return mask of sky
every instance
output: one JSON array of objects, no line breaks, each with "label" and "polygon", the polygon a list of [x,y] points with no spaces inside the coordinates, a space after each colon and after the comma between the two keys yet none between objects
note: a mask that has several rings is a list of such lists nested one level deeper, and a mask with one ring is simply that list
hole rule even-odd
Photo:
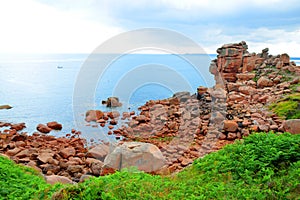
[{"label": "sky", "polygon": [[[99,45],[112,37],[124,32],[142,28],[159,28],[173,30],[185,35],[195,41],[208,53],[216,53],[216,49],[226,43],[246,41],[249,47],[249,52],[258,52],[267,47],[272,55],[287,53],[292,56],[300,57],[300,3],[295,0],[180,0],[50,0],[0,0],[0,53],[90,53]],[[177,45],[181,45],[179,40]]]}]

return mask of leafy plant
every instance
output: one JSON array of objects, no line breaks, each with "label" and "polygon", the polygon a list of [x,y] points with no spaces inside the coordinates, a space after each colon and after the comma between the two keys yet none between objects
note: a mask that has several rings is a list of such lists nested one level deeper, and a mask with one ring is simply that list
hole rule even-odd
[{"label": "leafy plant", "polygon": [[41,190],[45,191],[51,186],[46,183],[44,179],[38,172],[31,168],[21,165],[17,165],[12,161],[0,155],[0,195],[1,199],[32,199],[36,197],[35,195]]}]

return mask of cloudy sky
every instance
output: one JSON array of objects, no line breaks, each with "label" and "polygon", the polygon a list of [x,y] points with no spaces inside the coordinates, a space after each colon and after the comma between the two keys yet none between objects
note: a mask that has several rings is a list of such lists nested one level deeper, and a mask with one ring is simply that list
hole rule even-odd
[{"label": "cloudy sky", "polygon": [[171,29],[179,32],[189,37],[198,43],[209,53],[215,53],[216,48],[225,43],[238,42],[244,40],[248,43],[250,52],[258,52],[265,47],[269,47],[271,55],[286,52],[293,56],[300,56],[300,3],[295,0],[192,0],[72,0],[0,0],[0,53],[89,53],[106,40],[120,33],[136,29],[150,27]]}]

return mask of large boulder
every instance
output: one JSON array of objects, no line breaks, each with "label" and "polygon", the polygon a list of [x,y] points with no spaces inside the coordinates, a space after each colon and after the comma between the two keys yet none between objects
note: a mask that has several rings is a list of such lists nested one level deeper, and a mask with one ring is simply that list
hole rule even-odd
[{"label": "large boulder", "polygon": [[282,126],[283,130],[287,132],[289,132],[293,134],[300,134],[300,119],[290,119],[292,120],[288,120],[284,121],[283,125]]},{"label": "large boulder", "polygon": [[126,168],[134,166],[138,168],[139,170],[147,172],[156,172],[162,168],[165,164],[165,159],[161,152],[155,145],[147,143],[137,142],[127,142],[115,148],[114,151],[107,156],[104,161],[103,171],[108,172],[116,170],[120,170]]},{"label": "large boulder", "polygon": [[87,152],[87,156],[91,158],[99,159],[99,160],[103,161],[108,154],[109,152],[109,145],[105,144],[101,143],[103,144],[98,144],[98,145],[92,148]]},{"label": "large boulder", "polygon": [[73,184],[72,180],[71,180],[68,178],[64,176],[55,175],[51,175],[49,176],[45,176],[45,178],[48,184],[54,184],[58,183],[67,184]]}]

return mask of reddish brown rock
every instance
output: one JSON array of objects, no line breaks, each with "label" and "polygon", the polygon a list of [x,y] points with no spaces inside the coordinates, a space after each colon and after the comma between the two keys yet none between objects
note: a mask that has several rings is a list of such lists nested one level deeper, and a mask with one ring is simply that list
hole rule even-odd
[{"label": "reddish brown rock", "polygon": [[181,163],[181,165],[185,167],[186,166],[194,162],[192,161],[194,160],[190,159],[184,158]]},{"label": "reddish brown rock", "polygon": [[115,97],[109,97],[106,102],[107,103],[107,107],[121,107],[122,105],[123,104],[119,102],[119,98]]},{"label": "reddish brown rock", "polygon": [[25,123],[19,123],[17,124],[13,124],[11,125],[11,129],[15,129],[17,131],[23,130],[25,127],[26,129],[26,127]]},{"label": "reddish brown rock", "polygon": [[100,119],[104,116],[104,113],[102,111],[98,110],[90,110],[86,112],[86,116],[85,120],[88,122],[92,121],[96,121]]},{"label": "reddish brown rock", "polygon": [[15,149],[11,149],[6,152],[6,155],[9,156],[14,156],[20,152],[21,151],[23,150],[20,148],[13,148]]},{"label": "reddish brown rock", "polygon": [[290,62],[290,58],[288,54],[285,53],[280,55],[280,60],[283,64],[284,65],[288,65]]},{"label": "reddish brown rock", "polygon": [[68,184],[73,184],[72,180],[71,180],[68,178],[64,176],[52,175],[48,176],[45,176],[46,180],[48,184],[52,184],[52,185],[57,183]]},{"label": "reddish brown rock", "polygon": [[229,120],[225,120],[224,123],[224,130],[229,132],[233,132],[237,131],[238,127],[238,125],[235,121]]},{"label": "reddish brown rock", "polygon": [[116,147],[112,153],[111,153],[105,158],[104,163],[102,170],[111,170],[109,169],[118,170],[129,167],[136,166],[140,170],[147,172],[155,172],[162,168],[165,163],[165,159],[160,151],[155,145],[147,143],[135,142],[126,142],[120,146]]},{"label": "reddish brown rock", "polygon": [[53,155],[55,154],[51,153],[40,153],[37,158],[38,160],[44,163],[49,163],[52,159],[53,161]]},{"label": "reddish brown rock", "polygon": [[147,121],[147,117],[144,115],[140,115],[136,117],[136,121],[138,121],[140,123],[145,123]]},{"label": "reddish brown rock", "polygon": [[52,129],[47,126],[43,124],[39,124],[37,127],[37,130],[42,133],[49,133]]},{"label": "reddish brown rock", "polygon": [[48,122],[47,125],[49,128],[56,130],[61,130],[62,128],[62,124],[59,123],[55,121],[51,121],[53,122]]},{"label": "reddish brown rock", "polygon": [[112,119],[110,122],[111,125],[117,125],[118,122],[116,120]]},{"label": "reddish brown rock", "polygon": [[247,95],[254,94],[256,93],[256,89],[250,86],[241,86],[240,88],[239,86],[239,91],[242,93]]},{"label": "reddish brown rock", "polygon": [[98,145],[88,151],[87,154],[88,157],[98,159],[103,161],[105,157],[106,157],[109,152],[109,146],[106,144],[98,144]]},{"label": "reddish brown rock", "polygon": [[69,148],[65,148],[61,150],[60,149],[59,155],[63,157],[64,158],[69,158],[70,156],[74,156],[76,153],[76,151],[74,147],[67,147]]},{"label": "reddish brown rock", "polygon": [[268,87],[272,86],[274,83],[269,79],[263,76],[259,78],[257,82],[257,87],[261,88]]},{"label": "reddish brown rock", "polygon": [[284,121],[282,126],[284,131],[289,132],[293,134],[300,134],[300,119],[290,119],[292,120],[288,120]]}]

